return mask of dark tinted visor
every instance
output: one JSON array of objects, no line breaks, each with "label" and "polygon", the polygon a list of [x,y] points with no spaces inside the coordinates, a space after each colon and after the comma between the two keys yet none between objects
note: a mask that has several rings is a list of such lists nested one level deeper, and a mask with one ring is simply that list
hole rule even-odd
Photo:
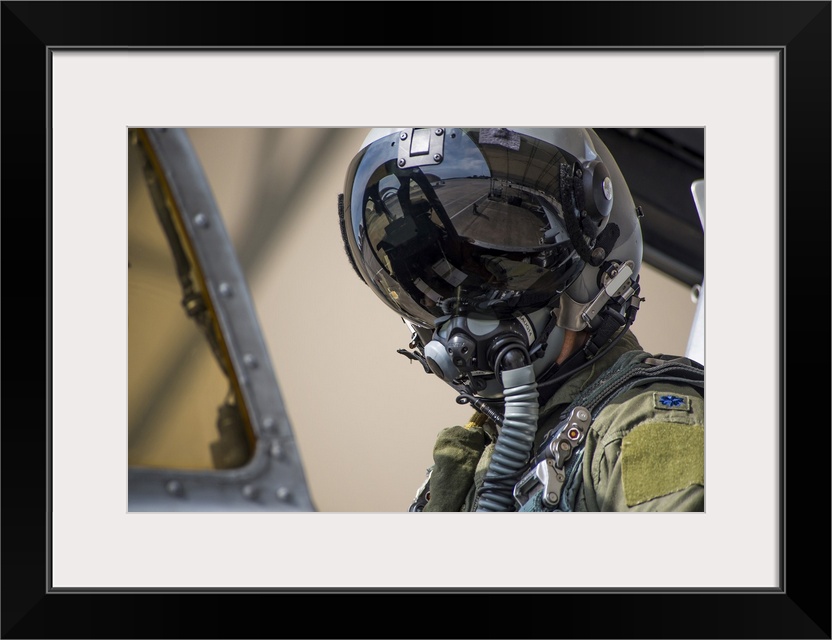
[{"label": "dark tinted visor", "polygon": [[386,303],[410,320],[429,327],[435,319],[454,313],[480,313],[499,316],[534,311],[549,303],[575,279],[583,265],[573,249],[564,224],[559,199],[561,165],[573,166],[576,159],[553,145],[504,129],[407,129],[373,142],[361,151],[350,166],[346,182],[344,201],[347,241],[355,261],[367,281]]}]

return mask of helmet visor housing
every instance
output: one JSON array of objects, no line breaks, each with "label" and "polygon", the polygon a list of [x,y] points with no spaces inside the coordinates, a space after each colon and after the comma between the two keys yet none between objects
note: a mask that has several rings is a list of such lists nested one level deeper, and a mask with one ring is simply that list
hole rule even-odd
[{"label": "helmet visor housing", "polygon": [[584,265],[571,244],[560,200],[562,167],[575,167],[579,160],[566,151],[550,143],[506,129],[418,128],[401,130],[375,140],[360,151],[349,167],[344,192],[344,230],[348,249],[363,278],[386,304],[406,319],[427,328],[450,315],[478,315],[508,317],[549,306],[576,279]]}]

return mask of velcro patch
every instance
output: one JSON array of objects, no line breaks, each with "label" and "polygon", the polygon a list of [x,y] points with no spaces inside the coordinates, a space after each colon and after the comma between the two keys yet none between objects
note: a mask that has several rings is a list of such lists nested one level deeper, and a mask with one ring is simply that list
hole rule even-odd
[{"label": "velcro patch", "polygon": [[654,408],[662,410],[676,410],[688,412],[691,408],[691,402],[688,396],[664,392],[653,392]]},{"label": "velcro patch", "polygon": [[627,505],[632,506],[681,490],[693,484],[704,485],[704,425],[687,426],[675,423],[651,422],[638,426],[622,439],[621,459],[622,465],[622,481]]}]

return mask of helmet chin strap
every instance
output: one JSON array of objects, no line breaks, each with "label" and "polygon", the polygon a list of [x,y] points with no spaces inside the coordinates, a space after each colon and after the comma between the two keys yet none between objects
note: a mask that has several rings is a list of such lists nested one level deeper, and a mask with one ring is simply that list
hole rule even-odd
[{"label": "helmet chin strap", "polygon": [[631,260],[623,263],[609,262],[599,275],[603,287],[593,299],[586,303],[576,303],[566,292],[561,296],[558,323],[564,330],[564,345],[552,368],[540,376],[541,399],[541,404],[549,400],[557,388],[556,383],[590,365],[599,356],[608,351],[619,341],[634,321],[642,299],[638,295],[640,291],[639,278],[633,275],[633,266]]},{"label": "helmet chin strap", "polygon": [[[577,336],[583,336],[583,341],[580,346],[576,345],[568,352],[562,349],[551,377],[539,383],[541,389],[540,398],[541,405],[546,403],[558,388],[558,383],[593,363],[599,356],[609,351],[625,334],[634,321],[640,299],[634,296],[624,315],[613,311],[612,316],[615,320],[615,326],[609,325],[604,330],[591,333],[585,331],[579,332]],[[570,334],[577,333],[567,330],[565,335],[564,342]]]},{"label": "helmet chin strap", "polygon": [[[588,363],[586,356],[583,349],[592,338],[587,330],[576,331],[565,329],[561,350],[551,368],[540,377],[538,386],[540,387],[539,402],[541,406],[547,402],[558,388],[554,383],[562,379],[581,368]],[[557,374],[556,378],[550,377]]]},{"label": "helmet chin strap", "polygon": [[578,349],[584,346],[590,335],[584,330],[579,332],[565,329],[563,342],[561,350],[555,361],[556,364],[560,366]]}]

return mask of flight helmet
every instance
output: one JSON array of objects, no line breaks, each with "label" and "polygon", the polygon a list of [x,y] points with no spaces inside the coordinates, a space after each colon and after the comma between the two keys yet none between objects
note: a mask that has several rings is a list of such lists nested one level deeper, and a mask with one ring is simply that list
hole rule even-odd
[{"label": "flight helmet", "polygon": [[349,166],[338,207],[346,253],[359,276],[387,306],[400,315],[411,331],[410,350],[400,350],[462,393],[489,399],[501,398],[505,387],[500,371],[529,366],[538,382],[565,376],[564,365],[555,364],[566,330],[589,332],[590,338],[566,369],[584,365],[611,344],[634,319],[638,304],[638,275],[643,255],[639,214],[622,173],[606,146],[592,128],[507,128],[411,127],[372,129]]}]

